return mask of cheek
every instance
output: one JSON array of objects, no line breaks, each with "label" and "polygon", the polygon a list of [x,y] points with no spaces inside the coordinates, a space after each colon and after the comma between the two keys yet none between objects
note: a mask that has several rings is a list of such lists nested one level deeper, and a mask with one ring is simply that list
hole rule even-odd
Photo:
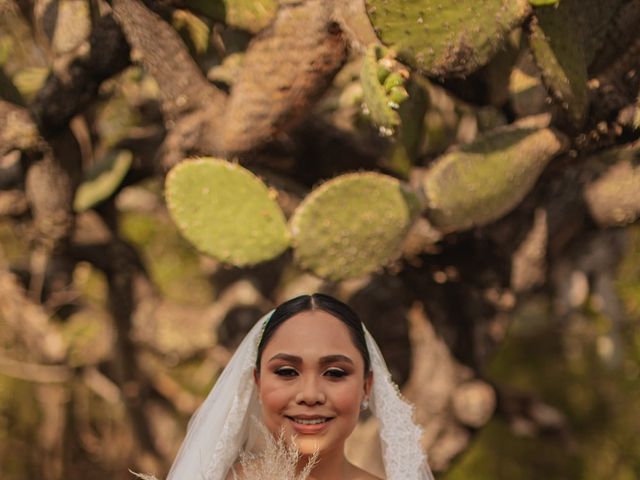
[{"label": "cheek", "polygon": [[336,386],[332,396],[334,407],[343,414],[352,414],[358,417],[360,410],[360,404],[363,397],[364,389],[363,381],[354,381],[352,382],[346,382],[343,384]]},{"label": "cheek", "polygon": [[266,379],[266,381],[262,381],[258,389],[259,397],[261,401],[263,414],[269,415],[278,414],[287,407],[291,400],[292,393],[290,388],[280,382],[277,384]]}]

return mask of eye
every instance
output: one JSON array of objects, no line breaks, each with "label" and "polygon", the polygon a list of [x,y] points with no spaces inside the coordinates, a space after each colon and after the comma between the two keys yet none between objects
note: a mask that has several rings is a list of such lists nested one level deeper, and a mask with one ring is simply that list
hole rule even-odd
[{"label": "eye", "polygon": [[331,368],[325,371],[325,375],[335,378],[341,378],[347,375],[348,373],[341,369],[337,368]]},{"label": "eye", "polygon": [[274,372],[276,375],[284,377],[291,377],[296,376],[298,372],[293,368],[291,367],[278,367]]}]

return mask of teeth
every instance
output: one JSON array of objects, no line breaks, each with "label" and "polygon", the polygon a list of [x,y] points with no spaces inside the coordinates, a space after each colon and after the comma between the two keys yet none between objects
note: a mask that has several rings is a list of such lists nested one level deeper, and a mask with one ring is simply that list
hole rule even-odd
[{"label": "teeth", "polygon": [[328,420],[326,418],[310,419],[308,419],[294,418],[294,422],[306,425],[312,425],[324,423]]}]

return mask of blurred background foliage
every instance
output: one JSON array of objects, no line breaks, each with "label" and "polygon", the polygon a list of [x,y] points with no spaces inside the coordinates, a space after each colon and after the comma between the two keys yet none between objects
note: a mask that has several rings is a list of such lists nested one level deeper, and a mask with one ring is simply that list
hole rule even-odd
[{"label": "blurred background foliage", "polygon": [[[190,418],[252,322],[278,303],[299,293],[326,291],[352,304],[379,342],[392,372],[425,429],[423,443],[438,479],[640,479],[639,421],[635,413],[640,407],[640,177],[638,161],[640,71],[639,0],[488,1],[443,1],[221,0],[0,0],[0,473],[3,479],[131,478],[128,469],[166,474]],[[363,417],[348,454],[367,469],[381,472],[375,422]],[[206,188],[210,178],[224,181],[217,189]],[[243,239],[269,239],[269,248]]]}]

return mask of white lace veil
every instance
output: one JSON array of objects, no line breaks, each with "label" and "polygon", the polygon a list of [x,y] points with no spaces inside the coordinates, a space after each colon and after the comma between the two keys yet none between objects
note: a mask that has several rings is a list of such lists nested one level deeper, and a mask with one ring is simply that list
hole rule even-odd
[{"label": "white lace veil", "polygon": [[[166,480],[224,480],[230,468],[237,459],[240,452],[254,441],[257,433],[253,431],[251,419],[260,416],[260,412],[253,374],[258,345],[263,329],[273,311],[260,319],[245,337],[204,402],[190,421],[186,437]],[[390,375],[379,349],[369,332],[365,329],[366,342],[370,355],[374,381],[370,399],[370,409],[379,421],[386,480],[433,480],[432,476],[420,445],[421,429],[412,421],[412,407],[402,399],[395,384],[391,380]]]}]

